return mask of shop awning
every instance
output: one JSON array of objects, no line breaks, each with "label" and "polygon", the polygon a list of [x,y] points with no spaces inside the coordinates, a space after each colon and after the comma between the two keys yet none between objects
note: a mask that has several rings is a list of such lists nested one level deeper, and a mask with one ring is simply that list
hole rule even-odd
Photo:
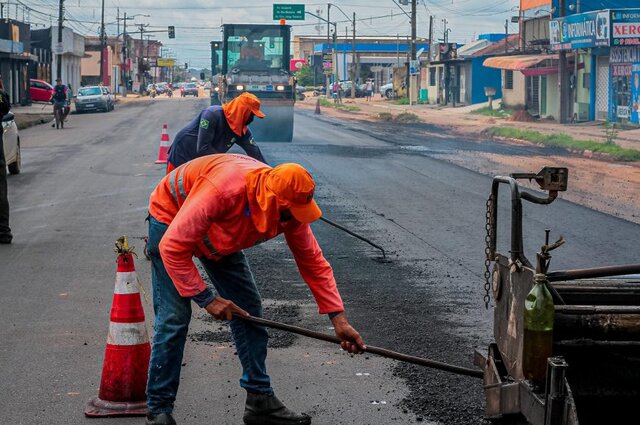
[{"label": "shop awning", "polygon": [[487,58],[482,64],[486,67],[509,70],[521,71],[525,69],[533,67],[545,61],[545,60],[558,59],[558,54],[542,54],[540,55],[525,55],[503,56],[499,56]]}]

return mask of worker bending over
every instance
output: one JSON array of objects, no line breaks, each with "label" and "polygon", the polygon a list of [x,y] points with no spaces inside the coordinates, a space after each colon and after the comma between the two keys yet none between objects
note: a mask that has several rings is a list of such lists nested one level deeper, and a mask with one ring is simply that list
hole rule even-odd
[{"label": "worker bending over", "polygon": [[[364,341],[348,321],[331,267],[324,257],[309,225],[322,215],[313,197],[315,184],[310,174],[300,165],[290,163],[272,167],[244,155],[220,154],[197,158],[177,168],[163,178],[151,195],[148,250],[151,257],[155,326],[147,391],[149,413],[146,420],[147,425],[175,424],[172,413],[178,387],[184,347],[190,319],[192,301],[219,320],[231,320],[231,329],[243,372],[239,383],[247,392],[244,419],[245,424],[311,424],[311,418],[304,414],[294,413],[283,405],[274,394],[266,368],[268,334],[265,328],[232,316],[249,314],[258,317],[262,315],[261,300],[243,250],[273,238],[283,233],[302,277],[308,285],[322,314],[328,314],[343,348],[351,353],[362,353],[365,348]],[[193,261],[192,256],[198,257],[217,294],[204,282]]]}]

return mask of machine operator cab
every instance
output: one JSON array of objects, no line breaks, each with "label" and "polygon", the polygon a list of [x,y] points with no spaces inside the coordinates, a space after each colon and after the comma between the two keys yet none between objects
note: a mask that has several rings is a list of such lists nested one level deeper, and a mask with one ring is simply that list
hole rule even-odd
[{"label": "machine operator cab", "polygon": [[224,25],[225,49],[223,53],[223,74],[237,74],[245,72],[251,72],[273,74],[289,73],[288,67],[289,49],[289,26],[271,25]]},{"label": "machine operator cab", "polygon": [[[212,42],[212,67],[221,64],[221,71],[218,80],[218,89],[212,97],[212,102],[223,104],[244,92],[250,92],[260,99],[266,118],[262,120],[255,120],[250,127],[256,141],[268,141],[291,142],[293,137],[293,129],[295,94],[295,80],[289,68],[290,62],[290,35],[291,27],[287,25],[259,24],[223,24],[223,43]],[[217,52],[216,46],[220,48],[221,56]]]}]

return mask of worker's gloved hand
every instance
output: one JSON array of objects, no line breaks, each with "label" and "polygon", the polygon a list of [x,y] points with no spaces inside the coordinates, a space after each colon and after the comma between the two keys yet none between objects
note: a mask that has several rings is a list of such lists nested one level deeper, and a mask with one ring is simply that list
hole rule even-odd
[{"label": "worker's gloved hand", "polygon": [[359,354],[363,353],[366,348],[364,341],[357,331],[350,325],[344,312],[341,312],[331,319],[337,337],[342,340],[341,345],[342,348],[350,353]]},{"label": "worker's gloved hand", "polygon": [[231,320],[234,314],[241,316],[248,316],[249,314],[244,310],[239,307],[231,301],[226,299],[219,296],[215,296],[217,297],[209,304],[205,308],[208,313],[212,315],[215,319],[220,320]]}]

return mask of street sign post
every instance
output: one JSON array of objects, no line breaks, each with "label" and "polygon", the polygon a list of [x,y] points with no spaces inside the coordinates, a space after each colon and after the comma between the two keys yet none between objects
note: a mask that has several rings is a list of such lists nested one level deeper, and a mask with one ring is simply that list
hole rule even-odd
[{"label": "street sign post", "polygon": [[278,20],[282,19],[289,20],[305,20],[305,4],[273,4],[273,20]]}]

